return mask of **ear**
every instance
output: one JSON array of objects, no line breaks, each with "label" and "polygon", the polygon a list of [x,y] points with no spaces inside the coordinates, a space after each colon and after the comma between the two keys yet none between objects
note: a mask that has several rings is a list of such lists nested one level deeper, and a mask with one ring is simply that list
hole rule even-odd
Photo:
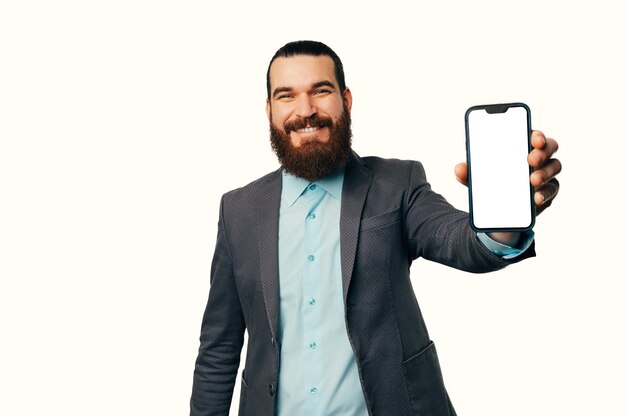
[{"label": "ear", "polygon": [[269,121],[271,122],[271,109],[269,99],[268,97],[266,100],[266,113]]},{"label": "ear", "polygon": [[352,95],[350,89],[346,87],[343,93],[343,98],[344,104],[350,113],[351,110],[352,102]]}]

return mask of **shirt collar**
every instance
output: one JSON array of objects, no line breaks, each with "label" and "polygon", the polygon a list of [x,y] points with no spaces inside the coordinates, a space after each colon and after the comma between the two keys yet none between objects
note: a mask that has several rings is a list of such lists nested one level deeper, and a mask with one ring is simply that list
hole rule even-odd
[{"label": "shirt collar", "polygon": [[[292,206],[302,194],[305,190],[307,186],[311,184],[308,180],[295,176],[282,169],[282,186],[281,205],[287,207]],[[344,169],[342,169],[334,174],[322,178],[312,183],[314,183],[322,188],[337,200],[341,200],[343,182],[345,173]]]}]

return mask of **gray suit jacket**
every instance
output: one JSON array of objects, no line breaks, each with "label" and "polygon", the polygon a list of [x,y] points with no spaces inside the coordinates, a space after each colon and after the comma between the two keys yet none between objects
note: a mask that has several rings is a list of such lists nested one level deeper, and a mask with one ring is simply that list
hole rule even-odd
[{"label": "gray suit jacket", "polygon": [[[478,273],[496,270],[534,254],[533,246],[513,261],[502,260],[484,247],[469,226],[468,214],[455,209],[441,196],[432,191],[420,162],[382,159],[373,157],[361,158],[355,155],[346,168],[342,197],[340,228],[341,261],[346,325],[358,366],[359,374],[369,414],[375,416],[450,416],[455,414],[444,386],[435,347],[430,339],[410,282],[409,269],[413,260],[422,257],[464,270]],[[248,329],[248,347],[242,379],[239,416],[274,416],[281,345],[276,340],[279,316],[278,239],[279,208],[282,181],[279,169],[244,187],[225,194],[221,201],[217,241],[211,271],[211,288],[202,326],[199,352],[195,368],[191,401],[191,415],[228,415],[245,333]]]}]

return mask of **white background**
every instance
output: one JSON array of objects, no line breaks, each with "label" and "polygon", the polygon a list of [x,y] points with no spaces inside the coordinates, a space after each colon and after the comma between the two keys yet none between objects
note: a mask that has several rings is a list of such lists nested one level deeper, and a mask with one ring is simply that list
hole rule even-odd
[{"label": "white background", "polygon": [[459,207],[467,209],[467,191],[454,180],[453,166],[464,159],[464,113],[471,105],[523,101],[532,108],[533,126],[558,139],[563,166],[561,194],[551,208],[539,217],[535,228],[538,257],[495,274],[475,276],[419,260],[412,267],[414,287],[440,357],[448,391],[460,415],[625,415],[624,303],[623,238],[624,232],[622,162],[625,148],[624,14],[618,2],[482,1],[460,2],[300,2],[118,1],[1,1],[0,15],[0,415],[187,415],[201,318],[209,289],[209,270],[215,239],[220,195],[278,167],[269,145],[264,105],[266,65],[277,48],[294,39],[316,39],[327,43],[341,56],[354,97],[353,116],[354,148],[361,154],[422,160],[434,188]]}]

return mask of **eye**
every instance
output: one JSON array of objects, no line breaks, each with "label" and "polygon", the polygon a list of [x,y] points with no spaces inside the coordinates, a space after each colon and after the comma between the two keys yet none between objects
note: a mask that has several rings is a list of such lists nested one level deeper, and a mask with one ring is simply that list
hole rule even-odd
[{"label": "eye", "polygon": [[330,92],[330,90],[326,89],[318,89],[313,91],[313,95],[320,95],[329,94]]},{"label": "eye", "polygon": [[286,94],[282,94],[277,97],[278,100],[282,100],[289,99],[293,97],[291,94],[285,93]]}]

